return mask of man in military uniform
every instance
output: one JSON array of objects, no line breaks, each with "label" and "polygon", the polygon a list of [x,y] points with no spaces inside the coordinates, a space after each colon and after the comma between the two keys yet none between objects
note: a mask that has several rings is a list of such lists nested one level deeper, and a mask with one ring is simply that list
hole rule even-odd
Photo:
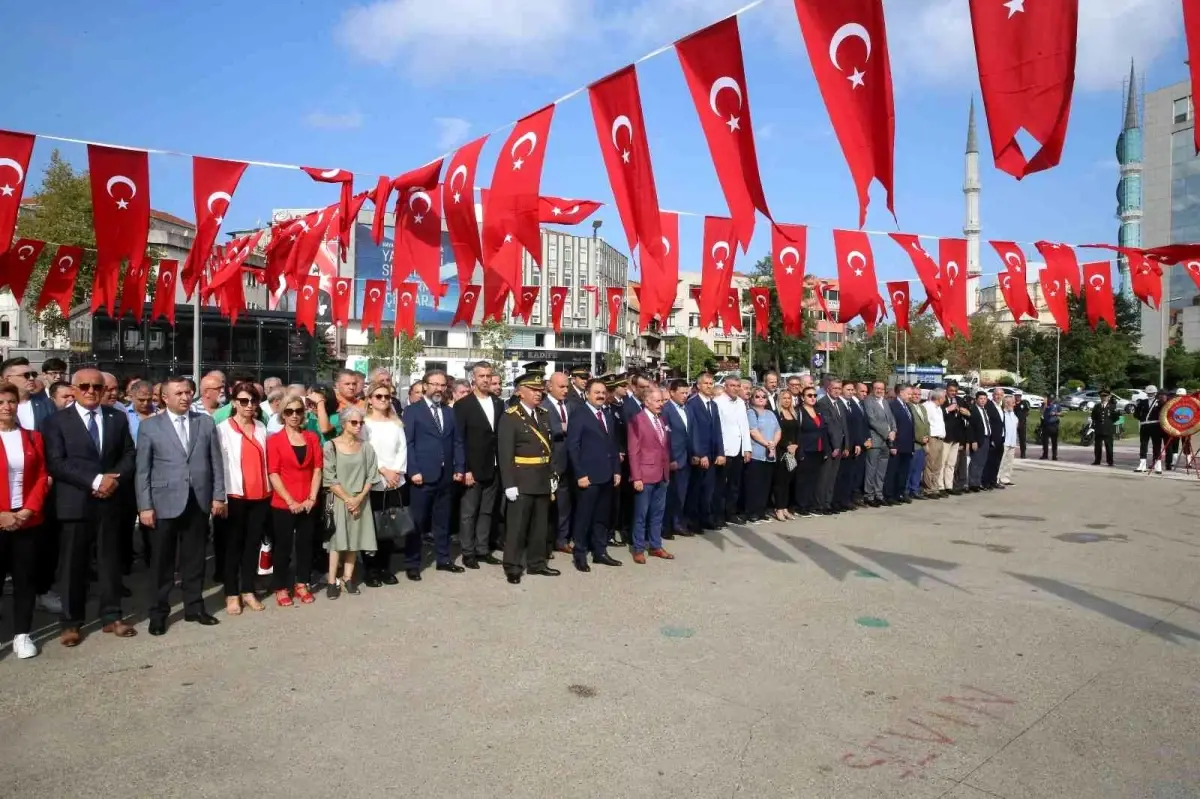
[{"label": "man in military uniform", "polygon": [[547,535],[550,502],[558,481],[551,464],[552,444],[546,409],[541,408],[545,378],[541,372],[528,372],[516,379],[514,394],[519,401],[503,413],[498,423],[497,455],[501,478],[509,504],[506,515],[506,533],[503,551],[503,565],[509,584],[520,584],[524,563],[527,574],[558,577],[560,572],[547,566]]},{"label": "man in military uniform", "polygon": [[625,399],[628,395],[629,378],[627,373],[616,375],[609,375],[604,378],[609,398],[608,409],[613,419],[615,436],[621,465],[622,486],[612,492],[610,545],[617,546],[624,545],[629,540],[625,533],[631,529],[632,509],[632,490],[628,479],[629,467],[627,460],[627,441]]},{"label": "man in military uniform", "polygon": [[1102,448],[1105,453],[1107,466],[1113,466],[1113,445],[1116,423],[1120,413],[1108,389],[1104,388],[1099,391],[1099,401],[1093,408],[1091,412],[1091,420],[1093,425],[1094,441],[1094,458],[1093,465],[1101,465]]},{"label": "man in military uniform", "polygon": [[1031,407],[1029,401],[1024,398],[1021,391],[1017,390],[1014,395],[1015,399],[1014,412],[1016,416],[1018,424],[1017,434],[1018,438],[1019,456],[1022,460],[1026,457],[1027,441],[1027,422]]},{"label": "man in military uniform", "polygon": [[569,373],[570,379],[570,386],[568,390],[566,401],[569,406],[574,407],[586,404],[587,400],[586,393],[586,387],[587,383],[590,378],[590,372],[588,368],[583,366],[576,366],[571,369]]},{"label": "man in military uniform", "polygon": [[[530,375],[536,375],[545,378],[545,374],[548,363],[545,361],[534,361],[526,364],[524,368],[524,373]],[[507,403],[507,408],[515,407],[520,401],[518,391],[514,390]]]}]

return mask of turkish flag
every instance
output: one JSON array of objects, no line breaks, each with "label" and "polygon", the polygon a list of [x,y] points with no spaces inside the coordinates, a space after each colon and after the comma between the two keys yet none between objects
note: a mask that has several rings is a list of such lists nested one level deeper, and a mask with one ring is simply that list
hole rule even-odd
[{"label": "turkish flag", "polygon": [[159,318],[165,318],[173,328],[175,323],[176,287],[178,279],[179,265],[178,260],[163,260],[159,262],[150,320],[152,322]]},{"label": "turkish flag", "polygon": [[0,254],[0,287],[7,285],[19,305],[23,303],[23,296],[32,272],[45,246],[44,241],[22,238],[16,241],[7,252]]},{"label": "turkish flag", "polygon": [[643,314],[639,321],[644,329],[650,318],[658,318],[661,322],[669,319],[676,297],[679,275],[679,215],[674,212],[660,211],[660,220],[662,251],[657,261],[658,269],[649,270],[651,276],[658,280],[658,285],[651,288],[654,290],[645,289],[645,279],[647,275],[643,273],[643,288],[645,292],[645,301],[642,305],[651,305],[648,316]]},{"label": "turkish flag", "polygon": [[1200,289],[1200,260],[1190,260],[1182,263],[1185,270],[1199,289]]},{"label": "turkish flag", "polygon": [[719,311],[719,317],[725,335],[729,335],[732,330],[743,331],[741,315],[741,303],[740,290],[731,286]]},{"label": "turkish flag", "polygon": [[215,244],[235,191],[247,167],[247,163],[193,156],[193,195],[196,224],[196,234],[184,264],[185,287],[189,296],[193,290],[205,263]]},{"label": "turkish flag", "polygon": [[[1183,19],[1188,52],[1189,73],[1192,87],[1200,86],[1200,0],[1183,0]],[[1194,126],[1194,144],[1196,153],[1200,153],[1200,126]]]},{"label": "turkish flag", "polygon": [[289,255],[285,273],[289,286],[299,287],[309,274],[317,256],[317,251],[322,245],[333,218],[337,213],[337,206],[330,206],[305,216],[299,236]]},{"label": "turkish flag", "polygon": [[648,306],[657,311],[662,289],[662,237],[660,211],[642,108],[636,69],[632,64],[591,85],[588,91],[599,144],[631,254],[637,248],[643,284],[646,288]]},{"label": "turkish flag", "polygon": [[35,140],[35,135],[14,132],[0,131],[0,253],[7,252],[11,245],[17,221],[29,164]]},{"label": "turkish flag", "polygon": [[403,283],[397,287],[398,293],[396,312],[395,316],[396,322],[396,335],[403,331],[411,338],[415,333],[415,324],[418,290],[418,283]]},{"label": "turkish flag", "polygon": [[126,312],[131,312],[138,323],[142,322],[146,289],[149,281],[150,265],[150,260],[144,257],[140,262],[130,264],[126,270],[121,287],[121,294],[117,318],[122,318]]},{"label": "turkish flag", "polygon": [[594,285],[584,285],[581,287],[585,293],[592,295],[594,309],[592,315],[598,319],[600,311],[600,299],[598,287]]},{"label": "turkish flag", "polygon": [[347,327],[351,314],[351,305],[353,293],[353,280],[348,277],[337,277],[332,281],[331,321],[334,326]]},{"label": "turkish flag", "polygon": [[997,277],[997,281],[1005,301],[1015,321],[1019,322],[1022,316],[1028,313],[1037,319],[1036,313],[1031,313],[1032,301],[1029,297],[1022,276],[1012,271],[1001,272]]},{"label": "turkish flag", "polygon": [[701,328],[709,328],[717,322],[720,311],[726,303],[731,286],[736,254],[735,228],[733,219],[724,217],[705,217],[704,224],[701,283],[701,294],[698,303]]},{"label": "turkish flag", "polygon": [[483,262],[482,246],[474,198],[474,190],[479,154],[488,137],[484,136],[461,147],[454,153],[447,167],[447,178],[442,190],[443,216],[456,262],[459,284],[467,284],[473,279],[476,264]]},{"label": "turkish flag", "polygon": [[[403,174],[393,179],[383,176],[379,178],[371,196],[374,208],[371,236],[376,245],[381,245],[384,237],[386,210],[392,190],[402,191],[409,188],[436,186],[440,175],[443,159],[439,158],[434,161]],[[357,220],[357,213],[351,215]]]},{"label": "turkish flag", "polygon": [[562,324],[562,318],[566,300],[569,291],[568,287],[562,286],[550,287],[550,313],[553,330],[557,333],[561,332]]},{"label": "turkish flag", "polygon": [[69,245],[60,245],[53,258],[34,311],[41,313],[51,302],[56,302],[59,306],[61,316],[65,317],[69,314],[74,286],[83,254],[82,248]]},{"label": "turkish flag", "polygon": [[1026,279],[1027,269],[1026,258],[1022,250],[1015,242],[1007,241],[989,241],[991,245],[1004,262],[1007,271],[1015,273],[1023,283]]},{"label": "turkish flag", "polygon": [[[288,259],[302,229],[301,220],[293,219],[276,223],[270,228],[269,239],[265,253],[266,266],[264,280],[269,292],[274,293],[280,287],[280,280],[284,275]],[[185,268],[183,278],[186,290],[188,280],[192,277]]]},{"label": "turkish flag", "polygon": [[1134,248],[1108,244],[1084,244],[1076,246],[1084,248],[1102,248],[1118,252],[1129,257],[1136,255],[1148,256],[1160,263],[1166,265],[1174,265],[1190,259],[1200,258],[1200,243],[1180,243],[1151,248]]},{"label": "turkish flag", "polygon": [[618,329],[619,315],[625,300],[625,287],[621,286],[606,288],[606,301],[609,314],[608,325],[608,331],[610,335],[615,335]]},{"label": "turkish flag", "polygon": [[139,264],[145,254],[149,225],[150,210],[148,157],[145,151],[112,148],[99,145],[87,145],[97,256],[91,307],[93,314],[102,307],[112,316],[117,297],[117,285],[123,261]]},{"label": "turkish flag", "polygon": [[879,294],[875,272],[873,254],[867,234],[860,231],[833,230],[833,237],[838,266],[840,299],[838,315],[838,322],[846,323],[860,316],[870,332],[879,318],[883,302]]},{"label": "turkish flag", "polygon": [[531,316],[540,291],[539,286],[522,286],[519,291],[514,294],[514,304],[513,315],[517,318],[522,319],[527,326],[530,322]]},{"label": "turkish flag", "polygon": [[1037,241],[1035,246],[1046,262],[1046,270],[1063,279],[1072,292],[1076,294],[1080,293],[1081,284],[1079,264],[1074,250],[1070,246],[1044,241]]},{"label": "turkish flag", "polygon": [[520,258],[495,259],[505,243],[515,242],[529,252],[537,265],[541,265],[542,251],[538,219],[541,175],[545,158],[546,146],[555,106],[551,104],[517,122],[505,143],[496,163],[484,212],[483,251],[485,266],[497,270],[508,288],[520,286]]},{"label": "turkish flag", "polygon": [[735,224],[735,234],[743,252],[747,252],[754,230],[756,209],[769,219],[771,215],[767,206],[759,172],[739,32],[737,16],[732,16],[676,42],[676,51],[704,132],[717,175]]},{"label": "turkish flag", "polygon": [[[969,0],[979,77],[996,167],[1019,179],[1058,164],[1066,135],[1075,76],[1078,0],[1055,0],[1051,2],[1029,2],[1025,0]],[[1042,145],[1032,159],[1027,159],[1016,139],[1021,128]]]},{"label": "turkish flag", "polygon": [[382,280],[373,279],[364,281],[364,294],[362,314],[360,325],[363,330],[370,328],[378,335],[381,329],[384,308],[388,292],[386,281]]},{"label": "turkish flag", "polygon": [[1047,268],[1040,271],[1039,277],[1045,301],[1058,327],[1064,332],[1069,332],[1068,287],[1064,279],[1060,276],[1055,275],[1051,269]]},{"label": "turkish flag", "polygon": [[860,227],[865,223],[871,179],[878,179],[887,192],[887,206],[894,216],[893,187],[894,136],[895,122],[890,65],[882,0],[795,0],[795,7],[814,74],[857,189],[860,211]]},{"label": "turkish flag", "polygon": [[825,295],[826,287],[824,281],[816,278],[813,282],[814,293],[818,306],[828,321],[832,319]]},{"label": "turkish flag", "polygon": [[602,207],[603,203],[589,200],[578,200],[544,196],[539,198],[539,222],[546,224],[575,225],[584,221]]},{"label": "turkish flag", "polygon": [[767,338],[769,333],[770,301],[770,289],[765,287],[755,287],[749,289],[755,317],[755,334],[761,338]]},{"label": "turkish flag", "polygon": [[799,337],[803,331],[802,314],[806,257],[807,228],[803,225],[777,224],[772,227],[772,242],[771,246],[774,278],[779,300],[785,336]]},{"label": "turkish flag", "polygon": [[298,326],[307,329],[310,335],[315,335],[315,325],[318,296],[319,277],[315,275],[306,275],[297,292],[296,307],[296,322]]},{"label": "turkish flag", "polygon": [[451,326],[463,324],[469,327],[473,324],[479,297],[483,289],[480,284],[460,284],[461,291],[457,308]]},{"label": "turkish flag", "polygon": [[1131,282],[1131,289],[1136,297],[1145,304],[1156,309],[1161,308],[1163,284],[1162,278],[1163,274],[1162,266],[1153,260],[1143,255],[1135,254],[1129,254],[1129,263]]},{"label": "turkish flag", "polygon": [[1115,308],[1110,261],[1083,264],[1083,285],[1086,290],[1086,310],[1090,327],[1095,330],[1099,320],[1105,320],[1111,329],[1116,329]]},{"label": "turkish flag", "polygon": [[349,244],[349,233],[352,225],[355,221],[350,211],[350,205],[353,193],[353,173],[343,169],[324,169],[312,167],[300,167],[313,179],[318,182],[341,184],[338,207],[340,213],[338,221],[337,236],[339,244],[339,259],[345,263]]},{"label": "turkish flag", "polygon": [[398,288],[415,270],[428,289],[436,292],[440,284],[441,252],[441,195],[436,186],[428,187],[415,187],[403,190],[398,195],[395,213],[397,230],[392,265],[392,288]]},{"label": "turkish flag", "polygon": [[202,290],[202,300],[207,300],[233,283],[241,283],[244,264],[256,247],[264,232],[260,230],[230,241],[223,249],[218,264],[207,284]]},{"label": "turkish flag", "polygon": [[938,264],[921,245],[917,235],[901,233],[889,233],[890,238],[903,248],[904,252],[908,255],[929,301],[940,321],[941,317],[940,305],[941,277],[941,270]]},{"label": "turkish flag", "polygon": [[896,322],[896,326],[907,333],[911,332],[909,316],[910,306],[910,298],[909,285],[907,281],[891,281],[886,284]]},{"label": "turkish flag", "polygon": [[949,332],[956,329],[965,338],[970,338],[968,314],[968,252],[966,239],[957,238],[944,238],[939,240],[940,290],[940,302],[943,315],[943,327]]}]

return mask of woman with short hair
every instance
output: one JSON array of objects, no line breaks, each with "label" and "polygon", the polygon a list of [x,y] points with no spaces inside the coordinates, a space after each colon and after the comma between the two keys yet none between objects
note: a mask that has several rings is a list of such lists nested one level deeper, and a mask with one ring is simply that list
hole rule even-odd
[{"label": "woman with short hair", "polygon": [[[404,426],[393,405],[393,395],[390,383],[376,382],[369,386],[366,396],[368,411],[365,420],[364,440],[369,442],[376,455],[379,481],[373,484],[369,497],[372,515],[385,509],[404,507],[402,487],[407,469],[407,444]],[[378,540],[377,552],[364,557],[366,571],[365,584],[370,587],[379,587],[384,584],[395,585],[398,581],[391,567],[391,560],[396,544],[393,539]],[[420,538],[414,533],[408,537],[416,539],[415,545],[420,547]]]},{"label": "woman with short hair", "polygon": [[[310,604],[315,600],[306,584],[312,572],[314,534],[318,514],[314,510],[317,505],[322,478],[323,458],[322,446],[317,434],[305,428],[307,413],[304,395],[292,394],[282,401],[278,414],[283,420],[284,428],[270,436],[267,442],[268,475],[273,489],[271,500],[271,515],[273,538],[273,561],[272,584],[277,604],[282,607],[294,607],[293,598],[303,604]],[[295,553],[294,578],[292,567],[293,548]]]},{"label": "woman with short hair", "polygon": [[359,594],[355,578],[355,562],[359,553],[375,551],[377,547],[373,519],[368,498],[373,484],[380,479],[376,455],[370,443],[360,440],[365,418],[363,412],[353,405],[348,405],[340,411],[341,433],[325,443],[323,453],[323,483],[332,495],[333,534],[327,544],[328,556],[328,574],[327,599],[338,599],[343,589],[351,594]]},{"label": "woman with short hair", "polygon": [[255,594],[254,585],[263,535],[267,528],[271,488],[268,474],[266,448],[267,439],[266,426],[259,419],[261,395],[253,383],[245,381],[234,384],[231,394],[234,411],[229,418],[216,426],[224,465],[228,512],[224,558],[224,588],[227,615],[240,615],[244,606],[256,611],[265,610]]}]

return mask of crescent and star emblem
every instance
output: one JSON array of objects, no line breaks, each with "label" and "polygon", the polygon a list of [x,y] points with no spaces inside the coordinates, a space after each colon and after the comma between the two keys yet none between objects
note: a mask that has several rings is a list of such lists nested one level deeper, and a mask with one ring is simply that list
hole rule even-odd
[{"label": "crescent and star emblem", "polygon": [[[17,177],[16,183],[18,186],[23,183],[25,175],[23,167],[16,161],[10,158],[0,158],[0,167],[9,167],[16,173]],[[7,184],[0,187],[0,196],[12,196],[15,190],[13,186]]]},{"label": "crescent and star emblem", "polygon": [[[716,270],[723,270],[724,266],[724,258],[730,257],[731,249],[729,243],[723,240],[716,242],[711,249],[710,253],[715,261]],[[723,250],[724,254],[722,257],[717,255],[718,250]]]},{"label": "crescent and star emblem", "polygon": [[[866,54],[864,58],[864,63],[870,59],[872,45],[870,35],[864,26],[855,22],[850,22],[840,27],[835,33],[830,42],[829,51],[829,57],[832,64],[839,72],[843,71],[838,61],[838,51],[841,44],[848,38],[858,38],[865,44]],[[857,68],[847,77],[854,89],[864,85],[865,73]]]},{"label": "crescent and star emblem", "polygon": [[[133,199],[137,193],[137,186],[131,179],[123,175],[114,175],[107,181],[106,190],[110,197],[115,197],[112,192],[115,185],[123,184],[129,187],[131,192],[129,199]],[[117,207],[122,210],[127,209],[129,204],[128,200],[122,198],[117,200]]]},{"label": "crescent and star emblem", "polygon": [[170,271],[164,271],[162,275],[162,281],[164,285],[168,285],[172,282],[173,278],[173,273]]},{"label": "crescent and star emblem", "polygon": [[1184,264],[1185,269],[1194,276],[1196,275],[1200,275],[1200,261],[1189,261]]},{"label": "crescent and star emblem", "polygon": [[400,296],[401,303],[407,306],[407,305],[411,304],[412,298],[412,293],[405,291]]},{"label": "crescent and star emblem", "polygon": [[629,132],[630,143],[632,143],[633,136],[632,125],[628,116],[622,114],[616,117],[612,123],[611,136],[614,147],[620,152],[623,163],[630,163],[630,151],[624,148],[618,143],[617,136],[619,130],[623,128]]},{"label": "crescent and star emblem", "polygon": [[529,149],[526,155],[531,156],[535,152],[538,142],[538,138],[535,132],[530,131],[518,138],[510,149],[510,153],[513,159],[513,170],[520,170],[524,162],[522,158],[517,155],[517,151],[523,143],[529,143]]},{"label": "crescent and star emblem", "polygon": [[1014,271],[1019,272],[1022,270],[1022,258],[1018,253],[1011,251],[1004,254],[1004,260],[1011,266]]},{"label": "crescent and star emblem", "polygon": [[1057,295],[1058,288],[1060,287],[1060,281],[1056,279],[1051,282],[1052,289],[1049,293],[1049,296],[1053,297]]},{"label": "crescent and star emblem", "polygon": [[1095,291],[1100,291],[1105,284],[1105,277],[1101,274],[1094,274],[1089,279],[1089,283],[1093,286]]},{"label": "crescent and star emblem", "polygon": [[[721,112],[717,109],[717,98],[721,91],[725,89],[732,90],[737,95],[739,112],[743,107],[744,97],[740,84],[733,78],[729,76],[723,76],[714,81],[710,89],[710,108],[715,115],[722,116]],[[740,119],[735,115],[731,113],[726,123],[729,127],[731,133],[740,129]]]},{"label": "crescent and star emblem", "polygon": [[19,260],[26,260],[28,256],[32,254],[35,248],[33,246],[26,244],[18,248],[18,254]]},{"label": "crescent and star emblem", "polygon": [[468,291],[463,294],[463,300],[467,302],[472,301],[475,297],[475,292],[471,291]]},{"label": "crescent and star emblem", "polygon": [[667,237],[663,236],[662,235],[661,240],[664,250],[664,256],[669,255],[672,249],[671,243]]},{"label": "crescent and star emblem", "polygon": [[75,260],[73,256],[67,256],[60,258],[58,262],[59,266],[59,273],[65,274],[74,263]]},{"label": "crescent and star emblem", "polygon": [[374,287],[369,290],[368,295],[373,302],[377,302],[381,295],[381,291],[377,288]]},{"label": "crescent and star emblem", "polygon": [[[453,192],[453,202],[457,204],[461,198],[461,188],[465,186],[468,174],[466,165],[461,164],[451,173],[450,187]],[[461,176],[462,186],[457,185],[457,182]]]},{"label": "crescent and star emblem", "polygon": [[766,308],[767,304],[767,298],[763,295],[759,294],[756,298],[756,303],[762,307]]},{"label": "crescent and star emblem", "polygon": [[560,305],[562,301],[562,294],[558,292],[554,292],[551,297],[551,301],[552,305]]},{"label": "crescent and star emblem", "polygon": [[341,170],[339,169],[329,169],[321,172],[320,175],[322,178],[329,179],[334,179],[339,177]]},{"label": "crescent and star emblem", "polygon": [[525,301],[528,302],[532,301],[533,297],[532,292],[524,292],[522,296]]},{"label": "crescent and star emblem", "polygon": [[314,291],[313,286],[305,286],[302,291],[302,295],[305,300],[308,300],[312,298]]},{"label": "crescent and star emblem", "polygon": [[1011,283],[1011,276],[1007,275],[1003,275],[1000,280],[1002,287],[1005,292],[1009,291]]},{"label": "crescent and star emblem", "polygon": [[892,293],[893,302],[898,305],[904,303],[906,300],[904,293],[898,290]]},{"label": "crescent and star emblem", "polygon": [[[856,250],[849,253],[846,260],[848,266],[854,268],[855,277],[861,277],[867,262],[865,255],[861,252]],[[854,262],[856,258],[861,262],[862,266],[860,267],[854,267]]]},{"label": "crescent and star emblem", "polygon": [[[412,213],[412,219],[415,224],[421,224],[424,218],[424,213],[429,213],[432,209],[432,202],[428,193],[423,190],[417,190],[412,192],[409,196],[407,205]],[[424,201],[426,207],[424,212],[418,212],[414,204],[419,200]]]},{"label": "crescent and star emblem", "polygon": [[958,264],[953,260],[948,262],[947,267],[947,275],[949,278],[950,285],[954,284],[955,280],[958,275],[960,270]]},{"label": "crescent and star emblem", "polygon": [[[780,264],[785,266],[785,273],[789,275],[793,274],[795,266],[799,265],[800,255],[797,248],[793,246],[787,246],[780,251],[779,258]],[[794,258],[793,264],[788,264],[787,257],[790,253]]]},{"label": "crescent and star emblem", "polygon": [[340,296],[346,295],[347,286],[346,282],[339,280],[336,286],[336,293]]}]

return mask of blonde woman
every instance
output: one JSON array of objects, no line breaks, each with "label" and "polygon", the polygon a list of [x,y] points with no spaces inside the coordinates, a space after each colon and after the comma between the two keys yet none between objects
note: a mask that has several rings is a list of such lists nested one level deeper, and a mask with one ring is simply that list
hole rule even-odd
[{"label": "blonde woman", "polygon": [[[403,424],[394,407],[391,383],[375,382],[369,386],[366,394],[367,410],[363,437],[375,452],[380,480],[373,484],[370,496],[370,513],[403,506],[402,492],[407,468],[407,442]],[[378,547],[375,553],[364,556],[365,584],[372,588],[384,585],[395,585],[398,581],[390,565],[396,542],[390,539],[377,541]],[[420,546],[420,537],[414,534],[405,541],[406,549]]]},{"label": "blonde woman", "polygon": [[[307,415],[304,395],[292,394],[283,400],[278,414],[283,420],[284,428],[269,437],[267,443],[268,471],[273,489],[271,504],[272,529],[274,537],[272,582],[277,604],[282,607],[293,607],[295,602],[310,604],[315,600],[306,584],[312,572],[314,546],[313,542],[318,520],[317,505],[322,478],[323,464],[322,446],[317,434],[304,428]],[[294,578],[291,566],[293,549],[295,553]]]},{"label": "blonde woman", "polygon": [[[343,589],[352,594],[359,594],[354,572],[357,553],[377,550],[373,519],[368,498],[373,484],[380,480],[376,455],[371,445],[361,440],[364,417],[363,411],[352,405],[347,405],[340,413],[341,433],[325,443],[323,453],[323,482],[332,495],[334,530],[328,544],[328,583],[326,597],[331,600],[337,599]],[[342,577],[338,577],[340,565]]]}]

